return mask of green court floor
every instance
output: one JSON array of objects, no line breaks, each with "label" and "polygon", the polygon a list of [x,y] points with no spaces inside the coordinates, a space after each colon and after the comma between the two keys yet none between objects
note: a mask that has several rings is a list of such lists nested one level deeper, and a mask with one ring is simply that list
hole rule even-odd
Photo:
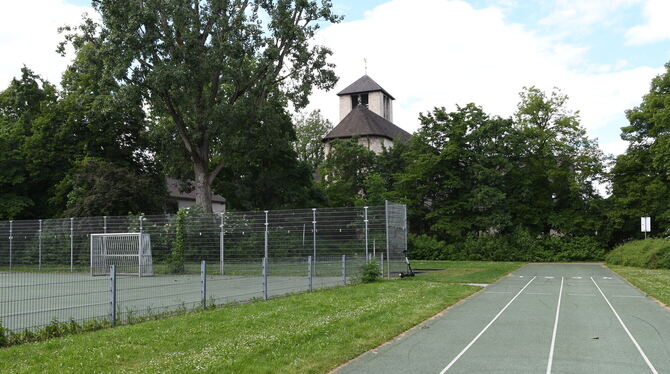
[{"label": "green court floor", "polygon": [[[19,272],[15,273],[0,273],[0,323],[11,332],[43,327],[55,320],[65,322],[72,320],[82,322],[92,319],[108,320],[110,313],[110,281],[108,276],[93,277],[84,273],[50,273]],[[158,275],[148,277],[118,276],[116,286],[117,318],[122,323],[146,316],[201,307],[201,275]],[[234,302],[240,302],[263,297],[263,276],[207,275],[206,280],[206,303],[219,305]],[[308,291],[311,284],[306,276],[278,276],[270,275],[267,280],[268,297]],[[312,277],[312,289],[338,286],[344,283],[342,276],[320,276]]]},{"label": "green court floor", "polygon": [[520,269],[435,318],[426,322],[394,341],[367,353],[337,370],[337,374],[354,373],[608,373],[670,373],[670,311],[629,284],[604,266],[597,264],[531,264]]}]

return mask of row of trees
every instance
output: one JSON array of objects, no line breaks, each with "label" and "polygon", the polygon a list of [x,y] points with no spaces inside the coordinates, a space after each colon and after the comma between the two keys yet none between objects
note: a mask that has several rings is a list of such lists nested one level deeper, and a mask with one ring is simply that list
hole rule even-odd
[{"label": "row of trees", "polygon": [[[378,204],[387,198],[408,203],[412,231],[452,243],[474,237],[497,236],[523,232],[519,237],[590,237],[608,246],[637,233],[637,216],[652,215],[656,229],[670,225],[668,169],[670,165],[670,72],[656,78],[641,105],[627,112],[630,125],[623,128],[622,136],[630,145],[626,153],[612,160],[602,154],[594,140],[587,138],[578,113],[566,109],[567,97],[557,90],[547,94],[534,87],[523,89],[515,115],[506,118],[490,115],[474,103],[449,111],[439,107],[420,116],[420,128],[408,144],[398,144],[377,156],[353,140],[336,142],[329,157],[325,158],[321,138],[333,127],[317,112],[292,119],[287,108],[300,110],[314,87],[329,89],[337,82],[327,48],[309,43],[320,24],[340,21],[329,1],[149,1],[128,3],[102,0],[93,2],[101,23],[86,17],[79,27],[65,27],[61,53],[69,44],[77,54],[57,87],[25,68],[0,95],[0,220],[75,215],[121,215],[130,212],[158,213],[167,210],[164,175],[193,181],[197,204],[209,212],[211,191],[226,196],[230,209],[241,209]],[[611,195],[605,198],[595,188],[609,184]]]},{"label": "row of trees", "polygon": [[87,16],[79,27],[63,27],[64,41],[58,48],[62,54],[70,45],[77,55],[63,76],[59,89],[27,69],[0,94],[0,219],[102,214],[153,213],[165,211],[164,174],[193,182],[197,205],[211,212],[211,191],[227,196],[230,208],[245,209],[308,205],[319,196],[313,187],[308,163],[298,160],[292,144],[296,136],[286,107],[303,108],[313,87],[329,89],[337,82],[327,48],[310,43],[318,26],[342,19],[331,11],[331,1],[222,1],[215,0],[118,2],[101,0],[92,2],[100,23]]},{"label": "row of trees", "polygon": [[614,159],[604,154],[581,126],[579,113],[567,109],[567,97],[558,90],[546,93],[534,87],[524,89],[514,115],[507,119],[491,115],[475,104],[458,107],[452,112],[440,107],[420,116],[420,127],[408,144],[398,144],[377,156],[352,140],[335,143],[333,151],[321,166],[322,185],[327,201],[333,205],[378,203],[388,199],[407,203],[412,233],[431,236],[448,244],[485,236],[523,235],[531,238],[554,237],[576,238],[587,237],[596,240],[603,249],[639,236],[639,216],[652,216],[655,235],[666,235],[670,220],[670,63],[666,72],[653,80],[650,91],[639,106],[626,112],[630,125],[622,128],[622,138],[630,143],[627,151]]}]

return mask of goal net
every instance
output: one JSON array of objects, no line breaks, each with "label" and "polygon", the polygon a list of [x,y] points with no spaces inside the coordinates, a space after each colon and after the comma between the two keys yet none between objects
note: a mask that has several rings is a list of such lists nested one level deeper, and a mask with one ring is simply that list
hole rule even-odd
[{"label": "goal net", "polygon": [[125,275],[149,276],[153,275],[150,234],[134,233],[116,233],[112,234],[91,234],[91,276],[110,274],[110,267],[114,264],[117,274]]}]

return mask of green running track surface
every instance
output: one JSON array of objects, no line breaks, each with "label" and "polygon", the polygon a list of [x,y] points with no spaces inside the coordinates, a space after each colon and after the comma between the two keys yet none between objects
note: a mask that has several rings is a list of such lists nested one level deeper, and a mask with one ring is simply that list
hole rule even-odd
[{"label": "green running track surface", "polygon": [[367,353],[336,370],[336,374],[357,373],[515,373],[608,373],[670,373],[670,311],[632,286],[604,266],[597,264],[531,264],[520,269],[435,318],[426,322],[392,342]]}]

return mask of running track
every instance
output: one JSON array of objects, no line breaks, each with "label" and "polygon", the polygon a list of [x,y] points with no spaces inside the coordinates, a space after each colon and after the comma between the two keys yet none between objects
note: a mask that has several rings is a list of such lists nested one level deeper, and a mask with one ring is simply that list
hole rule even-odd
[{"label": "running track", "polygon": [[394,341],[367,353],[337,370],[336,374],[357,373],[429,373],[440,374],[463,373],[604,373],[609,374],[670,373],[670,311],[632,286],[608,269],[598,264],[531,264],[520,269],[437,317],[426,322]]}]

